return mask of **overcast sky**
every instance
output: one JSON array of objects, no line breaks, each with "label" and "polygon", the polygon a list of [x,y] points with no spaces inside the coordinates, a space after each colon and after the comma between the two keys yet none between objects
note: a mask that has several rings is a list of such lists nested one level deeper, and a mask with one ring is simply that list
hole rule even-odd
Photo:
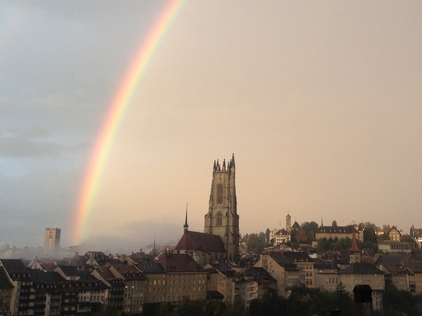
[{"label": "overcast sky", "polygon": [[[84,242],[99,248],[116,246],[136,250],[152,243],[155,235],[157,243],[176,242],[183,232],[185,209],[188,202],[190,230],[203,231],[204,217],[207,211],[214,160],[228,159],[235,153],[238,211],[242,235],[285,226],[285,217],[288,213],[300,224],[306,221],[329,224],[335,219],[340,226],[369,221],[378,225],[389,224],[408,232],[411,225],[422,228],[422,39],[422,1],[222,1],[187,1],[166,33],[151,61],[122,120],[102,174],[100,186],[87,223],[88,233]],[[0,241],[22,246],[42,246],[45,227],[62,228],[61,247],[70,246],[77,199],[92,150],[110,104],[135,54],[165,6],[165,1],[5,1],[0,4]]]}]

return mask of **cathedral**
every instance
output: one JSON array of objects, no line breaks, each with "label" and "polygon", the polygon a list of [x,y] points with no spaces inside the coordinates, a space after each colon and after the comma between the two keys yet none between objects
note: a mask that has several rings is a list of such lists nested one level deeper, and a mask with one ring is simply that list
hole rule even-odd
[{"label": "cathedral", "polygon": [[239,217],[237,213],[237,208],[235,182],[235,161],[233,156],[226,166],[225,159],[221,165],[218,160],[214,162],[208,213],[205,216],[204,233],[188,231],[187,214],[185,218],[184,233],[175,249],[180,252],[187,253],[193,257],[199,264],[203,265],[210,262],[223,260],[230,262],[239,262]]},{"label": "cathedral", "polygon": [[204,232],[210,234],[219,235],[223,241],[226,249],[227,255],[229,261],[237,261],[239,254],[239,217],[237,213],[237,204],[235,182],[235,160],[233,154],[231,159],[226,166],[225,159],[221,166],[218,160],[214,162],[211,189],[208,212],[205,216],[205,221]]}]

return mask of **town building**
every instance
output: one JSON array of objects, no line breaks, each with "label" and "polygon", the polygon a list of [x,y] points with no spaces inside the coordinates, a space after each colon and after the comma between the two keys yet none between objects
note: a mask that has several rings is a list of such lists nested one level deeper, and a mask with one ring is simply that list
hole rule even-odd
[{"label": "town building", "polygon": [[401,241],[401,234],[399,230],[398,230],[396,226],[392,226],[387,233],[388,236],[390,241],[399,242]]},{"label": "town building", "polygon": [[378,268],[384,272],[385,280],[386,285],[391,284],[395,286],[398,290],[402,290],[407,291],[414,293],[415,291],[415,276],[413,272],[408,268],[400,265],[386,264],[381,264]]},{"label": "town building", "polygon": [[346,225],[348,226],[322,226],[318,227],[316,231],[315,238],[317,240],[325,238],[328,240],[329,239],[338,239],[347,238],[351,239],[353,238],[353,234],[356,233],[356,238],[361,241],[363,242],[364,240],[363,235],[363,231],[361,230],[356,230],[354,226],[350,225]]},{"label": "town building", "polygon": [[207,271],[203,268],[187,254],[166,253],[159,257],[157,262],[163,266],[166,276],[164,298],[165,302],[175,303],[184,300],[196,301],[197,300],[205,300],[207,296]]},{"label": "town building", "polygon": [[412,252],[414,248],[413,246],[413,242],[404,242],[388,240],[384,241],[378,242],[378,249],[383,252],[386,253],[396,252],[399,253],[410,253]]},{"label": "town building", "polygon": [[145,277],[146,277],[145,294],[144,300],[145,304],[154,304],[161,303],[165,302],[166,296],[166,273],[162,265],[156,262],[145,262],[141,263],[138,263],[137,266],[142,272]]},{"label": "town building", "polygon": [[301,271],[299,267],[289,259],[281,252],[262,252],[259,261],[253,267],[261,267],[265,269],[277,282],[277,295],[285,297],[288,297],[291,289],[295,286],[302,284],[301,279]]},{"label": "town building", "polygon": [[339,270],[336,264],[332,262],[330,263],[318,262],[320,263],[315,263],[314,267],[315,281],[314,287],[325,291],[334,292],[337,288],[340,283]]},{"label": "town building", "polygon": [[117,277],[111,272],[109,267],[98,267],[92,271],[91,275],[100,280],[110,288],[109,292],[109,296],[106,301],[106,304],[113,307],[118,311],[122,311],[124,306],[124,302],[125,286],[124,279]]},{"label": "town building", "polygon": [[221,293],[223,297],[223,301],[228,304],[233,304],[235,299],[235,290],[234,286],[235,280],[235,272],[229,264],[225,262],[222,261],[210,263],[204,266],[204,268],[208,273],[208,291],[216,292]]},{"label": "town building", "polygon": [[414,280],[414,292],[417,294],[422,294],[422,261],[415,261],[411,260],[405,263],[405,267],[409,269],[413,274]]},{"label": "town building", "polygon": [[348,267],[339,270],[339,277],[340,281],[344,287],[344,290],[353,296],[353,291],[356,285],[369,285],[372,290],[372,304],[373,310],[382,310],[382,301],[383,293],[385,289],[385,285],[384,272],[377,268],[373,264],[361,263],[351,263]]},{"label": "town building", "polygon": [[285,229],[277,229],[269,232],[269,242],[276,246],[289,242],[290,242],[291,238],[291,234]]},{"label": "town building", "polygon": [[74,266],[70,266],[58,265],[59,266],[53,271],[57,273],[63,278],[69,282],[67,282],[73,290],[64,293],[67,297],[62,300],[62,307],[65,311],[69,311],[79,313],[93,313],[98,312],[103,309],[109,296],[109,287],[95,277],[91,275],[90,271],[84,271],[78,270],[78,268]]},{"label": "town building", "polygon": [[144,295],[146,287],[146,277],[142,273],[135,265],[121,264],[115,264],[110,266],[110,271],[115,277],[124,280],[124,289],[123,312],[126,314],[141,314],[143,310],[144,300]]},{"label": "town building", "polygon": [[303,284],[310,288],[315,288],[315,274],[314,267],[315,263],[312,259],[307,252],[290,252],[286,251],[282,253],[284,256],[297,265],[301,272],[300,275],[301,284]]}]

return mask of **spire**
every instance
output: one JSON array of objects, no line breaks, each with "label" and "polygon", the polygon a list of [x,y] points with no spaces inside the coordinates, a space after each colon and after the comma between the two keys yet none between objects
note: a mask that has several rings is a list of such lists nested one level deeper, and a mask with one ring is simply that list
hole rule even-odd
[{"label": "spire", "polygon": [[361,253],[359,248],[357,245],[356,235],[356,231],[354,227],[352,225],[351,227],[353,231],[352,240],[352,245],[350,251],[350,263],[359,263],[362,261],[361,258]]},{"label": "spire", "polygon": [[323,225],[323,217],[321,215],[321,228]]},{"label": "spire", "polygon": [[235,162],[234,153],[232,154],[231,165],[230,163],[231,167],[235,168]]},{"label": "spire", "polygon": [[357,243],[355,231],[354,227],[352,226],[353,231],[352,240],[351,252],[360,252],[360,250],[358,246],[357,247]]},{"label": "spire", "polygon": [[213,170],[216,171],[217,165],[216,166],[216,162],[214,159]]},{"label": "spire", "polygon": [[226,170],[226,163],[224,158],[223,163],[222,169],[225,170]]},{"label": "spire", "polygon": [[186,210],[185,219],[184,230],[184,234],[187,234],[188,230],[187,214],[188,212],[188,205],[186,202]]}]

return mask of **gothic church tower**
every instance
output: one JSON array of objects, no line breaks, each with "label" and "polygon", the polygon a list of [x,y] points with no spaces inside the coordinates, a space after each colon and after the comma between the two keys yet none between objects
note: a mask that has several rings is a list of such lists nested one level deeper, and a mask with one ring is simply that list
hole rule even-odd
[{"label": "gothic church tower", "polygon": [[212,182],[208,213],[205,216],[204,232],[210,234],[219,235],[223,241],[227,252],[227,260],[232,261],[238,261],[239,257],[239,217],[237,213],[237,205],[235,183],[235,160],[233,154],[231,159],[226,166],[225,159],[221,166],[218,160],[214,161]]}]

